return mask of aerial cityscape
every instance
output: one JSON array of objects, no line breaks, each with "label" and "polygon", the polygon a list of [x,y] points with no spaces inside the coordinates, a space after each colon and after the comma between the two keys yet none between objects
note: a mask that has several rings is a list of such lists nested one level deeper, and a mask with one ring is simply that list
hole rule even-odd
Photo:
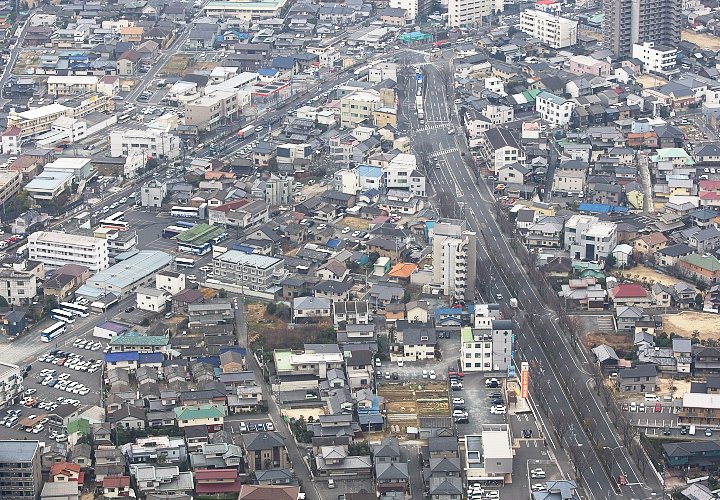
[{"label": "aerial cityscape", "polygon": [[519,500],[720,499],[720,2],[713,0],[337,0],[121,0],[0,1],[0,391],[0,500]]}]

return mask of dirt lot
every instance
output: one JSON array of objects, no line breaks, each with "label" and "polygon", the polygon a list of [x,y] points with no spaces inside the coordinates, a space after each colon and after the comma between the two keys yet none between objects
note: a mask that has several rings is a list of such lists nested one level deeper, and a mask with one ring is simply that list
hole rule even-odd
[{"label": "dirt lot", "polygon": [[325,414],[321,408],[303,408],[293,409],[281,407],[281,411],[282,415],[287,417],[290,419],[294,418],[299,420],[302,416],[306,421],[312,416],[316,420],[318,420],[320,416]]},{"label": "dirt lot", "polygon": [[700,339],[705,340],[716,340],[720,339],[720,316],[716,314],[697,312],[683,312],[677,314],[667,315],[663,315],[664,329],[668,334],[673,333],[683,336],[690,337],[696,329],[699,333]]},{"label": "dirt lot", "polygon": [[378,389],[378,394],[386,399],[386,406],[389,423],[400,426],[404,430],[405,426],[418,426],[418,416],[449,416],[449,405],[447,389],[443,383],[429,382],[424,384],[389,384],[381,385]]},{"label": "dirt lot", "polygon": [[357,217],[346,216],[339,225],[347,226],[354,230],[358,230],[367,231],[369,222],[368,220]]},{"label": "dirt lot", "polygon": [[198,70],[211,70],[220,65],[220,63],[214,62],[210,62],[196,61],[191,54],[174,54],[160,70],[157,76],[180,76]]},{"label": "dirt lot", "polygon": [[660,283],[667,286],[671,286],[681,280],[668,275],[659,273],[653,269],[640,265],[624,271],[618,271],[618,276],[621,276],[641,282],[644,278],[649,285],[651,282]]},{"label": "dirt lot", "polygon": [[12,73],[18,75],[22,75],[26,74],[26,68],[31,67],[35,67],[39,64],[40,58],[35,52],[31,51],[21,51],[12,70]]},{"label": "dirt lot", "polygon": [[659,377],[656,379],[657,387],[656,393],[663,396],[671,395],[672,391],[672,387],[675,387],[674,395],[678,396],[690,391],[690,380],[674,380],[668,377]]},{"label": "dirt lot", "polygon": [[716,37],[707,34],[699,33],[694,32],[689,30],[684,30],[680,39],[688,41],[697,45],[702,48],[718,51],[716,50],[720,50],[720,39]]},{"label": "dirt lot", "polygon": [[633,343],[633,336],[630,334],[618,333],[612,334],[600,332],[596,333],[588,333],[585,337],[585,344],[589,349],[601,344],[605,344],[614,348],[619,357],[623,357],[624,353],[632,352],[634,348]]},{"label": "dirt lot", "polygon": [[637,81],[642,84],[644,88],[652,88],[660,86],[666,84],[667,80],[655,75],[651,75],[647,74],[648,75],[642,75],[636,78]]}]

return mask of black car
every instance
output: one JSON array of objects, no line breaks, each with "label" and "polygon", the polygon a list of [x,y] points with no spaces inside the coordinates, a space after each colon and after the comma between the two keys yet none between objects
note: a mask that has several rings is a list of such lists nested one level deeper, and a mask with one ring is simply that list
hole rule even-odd
[{"label": "black car", "polygon": [[496,405],[502,405],[504,404],[504,400],[501,398],[495,398],[491,400],[491,404]]},{"label": "black car", "polygon": [[399,376],[397,372],[393,372],[392,375],[392,380],[398,380],[399,378]]},{"label": "black car", "polygon": [[499,398],[503,397],[502,396],[502,394],[498,392],[492,392],[494,393],[490,393],[488,396],[490,399]]},{"label": "black car", "polygon": [[129,313],[135,310],[135,307],[134,306],[130,306],[125,309],[125,313]]},{"label": "black car", "polygon": [[466,411],[466,407],[463,405],[453,405],[453,410],[457,410]]},{"label": "black car", "polygon": [[468,424],[469,422],[469,421],[468,417],[458,417],[454,419],[455,423],[460,424]]},{"label": "black car", "polygon": [[523,429],[522,432],[523,438],[531,438],[532,436],[532,430],[530,429]]},{"label": "black car", "polygon": [[491,381],[493,382],[488,382],[486,385],[486,387],[491,388],[497,388],[499,387],[499,383],[496,381]]},{"label": "black car", "polygon": [[680,434],[682,435],[686,435],[688,432],[688,430],[686,426],[682,426],[680,430]]},{"label": "black car", "polygon": [[671,429],[668,427],[664,427],[663,431],[663,435],[667,436],[671,435]]}]

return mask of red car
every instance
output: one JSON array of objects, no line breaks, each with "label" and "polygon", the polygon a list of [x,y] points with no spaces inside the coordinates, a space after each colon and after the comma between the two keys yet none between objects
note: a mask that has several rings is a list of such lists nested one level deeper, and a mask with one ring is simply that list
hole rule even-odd
[{"label": "red car", "polygon": [[657,402],[654,408],[654,412],[657,413],[661,413],[662,411],[662,407],[661,403]]},{"label": "red car", "polygon": [[624,486],[627,485],[627,481],[623,473],[618,477],[618,482],[620,486]]}]

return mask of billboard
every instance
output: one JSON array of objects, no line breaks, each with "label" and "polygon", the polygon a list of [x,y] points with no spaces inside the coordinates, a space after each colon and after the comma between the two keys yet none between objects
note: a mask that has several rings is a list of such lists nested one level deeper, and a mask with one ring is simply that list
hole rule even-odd
[{"label": "billboard", "polygon": [[527,399],[529,394],[529,366],[528,362],[521,362],[521,396],[523,399]]}]

